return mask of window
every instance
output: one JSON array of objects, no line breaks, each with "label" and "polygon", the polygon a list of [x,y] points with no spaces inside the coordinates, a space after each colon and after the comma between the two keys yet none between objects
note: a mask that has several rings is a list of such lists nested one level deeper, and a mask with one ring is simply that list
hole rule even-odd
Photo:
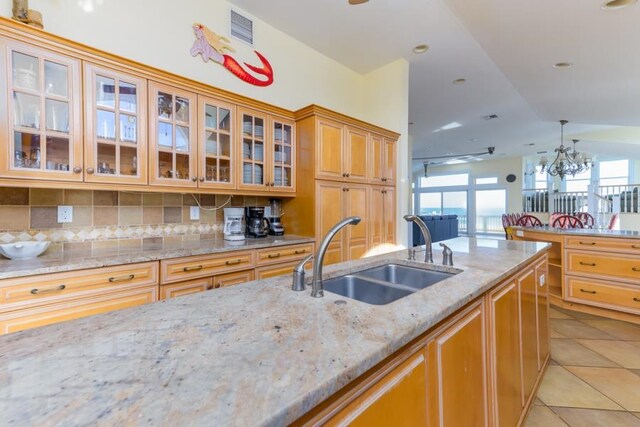
[{"label": "window", "polygon": [[600,174],[600,186],[617,185],[629,185],[629,161],[625,159],[626,160],[606,161],[599,162]]},{"label": "window", "polygon": [[498,178],[496,177],[486,177],[484,178],[476,178],[475,182],[477,186],[478,185],[497,184],[498,182]]},{"label": "window", "polygon": [[501,189],[499,190],[478,190],[475,192],[476,200],[476,233],[503,233],[501,215],[506,212],[506,190]]},{"label": "window", "polygon": [[547,171],[541,172],[542,167],[538,166],[534,175],[535,177],[535,184],[534,188],[537,189],[542,189],[546,190],[548,187],[548,175]]},{"label": "window", "polygon": [[591,169],[589,169],[583,173],[577,174],[574,176],[569,175],[565,176],[565,192],[584,192],[588,191],[588,187],[591,181]]},{"label": "window", "polygon": [[446,191],[444,192],[427,192],[419,194],[420,215],[448,215],[453,214],[458,215],[458,230],[463,233],[467,231],[467,191]]},{"label": "window", "polygon": [[466,173],[462,174],[456,174],[435,176],[423,177],[420,178],[420,188],[436,187],[457,186],[467,186],[469,183],[469,175]]}]

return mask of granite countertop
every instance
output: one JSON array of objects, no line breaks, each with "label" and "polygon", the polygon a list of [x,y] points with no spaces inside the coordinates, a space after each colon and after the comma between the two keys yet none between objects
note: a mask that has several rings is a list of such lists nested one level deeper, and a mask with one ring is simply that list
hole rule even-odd
[{"label": "granite countertop", "polygon": [[85,269],[152,261],[198,255],[212,254],[250,249],[257,249],[314,242],[313,238],[289,235],[281,236],[268,236],[264,238],[248,238],[240,242],[230,242],[222,239],[197,241],[168,245],[150,245],[142,248],[100,249],[89,252],[68,251],[51,254],[46,253],[36,259],[22,260],[10,260],[0,257],[0,279]]},{"label": "granite countertop", "polygon": [[[292,292],[290,275],[252,282],[21,332],[0,337],[0,425],[123,425],[282,425],[292,422],[419,335],[492,287],[549,248],[548,243],[466,238],[457,238],[447,242],[453,250],[454,270],[460,273],[430,287],[384,306],[369,305],[325,291],[325,298],[311,298],[310,291]],[[424,263],[407,260],[405,250],[325,267],[325,278],[336,276],[391,262],[424,267]],[[440,260],[440,251],[434,246],[434,258]],[[439,271],[451,268],[438,266]]]},{"label": "granite countertop", "polygon": [[511,226],[515,230],[522,230],[545,233],[567,235],[589,236],[596,237],[608,237],[631,238],[640,238],[640,231],[628,230],[613,230],[593,228],[575,229],[568,229],[554,228],[549,226],[533,227]]}]

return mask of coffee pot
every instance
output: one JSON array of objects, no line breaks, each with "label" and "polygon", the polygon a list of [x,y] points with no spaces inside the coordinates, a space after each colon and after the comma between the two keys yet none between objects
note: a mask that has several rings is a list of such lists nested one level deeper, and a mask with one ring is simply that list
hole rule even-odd
[{"label": "coffee pot", "polygon": [[244,208],[224,208],[224,226],[223,230],[224,236],[224,240],[231,241],[245,241]]}]

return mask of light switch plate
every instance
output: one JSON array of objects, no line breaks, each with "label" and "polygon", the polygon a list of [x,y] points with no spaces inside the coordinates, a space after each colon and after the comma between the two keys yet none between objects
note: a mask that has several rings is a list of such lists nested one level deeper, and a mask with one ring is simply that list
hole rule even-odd
[{"label": "light switch plate", "polygon": [[200,210],[199,206],[191,206],[190,209],[190,220],[199,220],[200,218]]},{"label": "light switch plate", "polygon": [[73,207],[71,206],[58,206],[57,221],[59,223],[71,223],[73,220]]}]

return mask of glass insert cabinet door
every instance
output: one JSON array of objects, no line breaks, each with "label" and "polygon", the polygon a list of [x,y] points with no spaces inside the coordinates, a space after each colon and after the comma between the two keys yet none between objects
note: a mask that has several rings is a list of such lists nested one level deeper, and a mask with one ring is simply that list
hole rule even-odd
[{"label": "glass insert cabinet door", "polygon": [[0,173],[6,177],[79,181],[83,179],[81,120],[80,62],[57,54],[16,42],[10,42],[0,39],[4,54],[1,60],[5,83],[0,90],[7,101],[6,109],[2,114],[3,127],[8,133],[4,139],[9,142],[2,147],[3,160]]},{"label": "glass insert cabinet door", "polygon": [[196,123],[197,95],[166,85],[149,81],[149,97],[150,137],[149,162],[150,166],[149,181],[151,185],[190,187],[197,187],[197,138]]},{"label": "glass insert cabinet door", "polygon": [[295,158],[295,139],[293,122],[274,118],[271,120],[272,126],[271,143],[272,150],[270,158],[271,160],[271,178],[270,187],[276,191],[295,191],[295,170],[294,166]]},{"label": "glass insert cabinet door", "polygon": [[199,122],[198,126],[199,134],[199,144],[198,173],[199,187],[220,188],[235,188],[235,164],[236,154],[234,148],[236,144],[234,143],[235,131],[234,127],[235,121],[235,107],[213,98],[198,96],[199,102],[198,106]]},{"label": "glass insert cabinet door", "polygon": [[86,170],[85,181],[100,182],[146,184],[147,178],[147,136],[146,129],[147,105],[146,80],[86,63],[84,69],[86,109],[85,114]]},{"label": "glass insert cabinet door", "polygon": [[239,188],[244,188],[269,187],[270,183],[266,176],[268,172],[266,157],[269,153],[265,146],[268,141],[266,135],[268,129],[267,115],[257,112],[249,110],[238,109],[239,123],[239,155],[241,159],[241,166],[238,174]]}]

